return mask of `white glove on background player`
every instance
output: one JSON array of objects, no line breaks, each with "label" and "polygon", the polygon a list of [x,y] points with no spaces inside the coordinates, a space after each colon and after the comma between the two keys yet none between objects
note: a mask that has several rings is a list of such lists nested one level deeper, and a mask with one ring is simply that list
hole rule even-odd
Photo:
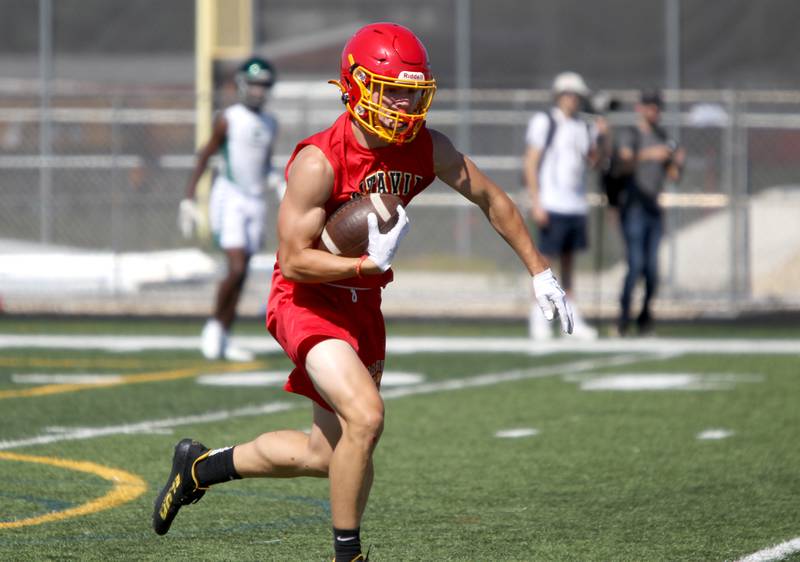
[{"label": "white glove on background player", "polygon": [[398,220],[394,227],[385,234],[381,234],[379,230],[377,217],[374,213],[370,213],[367,218],[368,222],[368,244],[367,253],[370,260],[374,262],[383,273],[390,268],[399,244],[410,228],[410,223],[404,208],[398,204],[397,210],[398,212]]},{"label": "white glove on background player", "polygon": [[549,321],[554,318],[554,312],[557,311],[561,324],[564,333],[571,334],[573,330],[574,323],[572,310],[566,299],[565,292],[560,286],[550,270],[549,268],[533,276],[532,281],[534,292],[539,305],[543,312],[545,318]]},{"label": "white glove on background player", "polygon": [[185,239],[191,239],[195,233],[196,225],[199,220],[199,212],[196,203],[193,199],[185,198],[180,202],[178,220],[178,225],[182,234]]}]

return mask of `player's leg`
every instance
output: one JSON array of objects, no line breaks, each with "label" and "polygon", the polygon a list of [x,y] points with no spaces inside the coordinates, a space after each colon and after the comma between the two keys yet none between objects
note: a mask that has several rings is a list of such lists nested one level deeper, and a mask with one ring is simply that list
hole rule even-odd
[{"label": "player's leg", "polygon": [[236,316],[236,310],[247,275],[251,255],[242,247],[236,248],[225,248],[225,252],[227,264],[227,273],[218,286],[213,317],[218,320],[225,331],[229,332]]},{"label": "player's leg", "polygon": [[360,493],[358,506],[359,520],[362,518],[365,510],[374,479],[374,466],[372,457],[370,457],[365,477]]},{"label": "player's leg", "polygon": [[216,198],[217,211],[212,216],[217,216],[216,224],[212,224],[218,244],[225,254],[227,267],[225,276],[218,285],[215,299],[213,316],[206,324],[203,334],[203,352],[206,358],[213,359],[223,358],[242,361],[253,360],[252,352],[238,349],[228,345],[228,338],[231,327],[236,317],[236,311],[240,296],[246,280],[250,258],[253,253],[248,245],[248,210],[249,200],[234,187],[222,180],[215,184],[215,189],[219,194]]},{"label": "player's leg", "polygon": [[373,477],[372,454],[383,430],[384,406],[375,382],[355,351],[349,344],[341,340],[328,339],[321,342],[313,347],[306,356],[306,369],[317,390],[337,413],[342,429],[341,437],[333,450],[329,467],[331,509],[337,558],[350,560],[360,553],[360,520],[367,502]]},{"label": "player's leg", "polygon": [[630,319],[630,311],[633,294],[637,281],[643,270],[645,261],[644,234],[644,223],[641,215],[642,211],[638,206],[627,210],[622,220],[622,227],[626,250],[627,271],[620,300],[620,317],[618,323],[618,328],[620,335],[626,335]]},{"label": "player's leg", "polygon": [[156,499],[153,520],[154,529],[159,534],[165,534],[169,529],[179,509],[184,505],[198,501],[210,486],[236,479],[251,477],[271,477],[284,478],[304,476],[327,477],[329,464],[334,449],[341,435],[340,421],[336,415],[314,403],[314,420],[310,434],[289,430],[265,433],[250,442],[239,445],[210,450],[200,443],[189,439],[183,439],[176,445],[170,476]]},{"label": "player's leg", "polygon": [[208,359],[218,359],[222,358],[247,361],[253,359],[252,353],[236,349],[228,344],[228,338],[231,327],[235,319],[238,302],[246,279],[250,256],[243,248],[225,248],[227,267],[226,276],[218,283],[212,318],[207,321],[202,334],[202,349],[204,356]]},{"label": "player's leg", "polygon": [[528,335],[532,340],[541,341],[549,341],[553,339],[553,325],[545,318],[544,314],[535,297],[532,290],[531,299],[529,307],[528,322]]},{"label": "player's leg", "polygon": [[574,261],[575,255],[571,245],[566,245],[559,257],[560,269],[560,276],[559,280],[570,301],[573,312],[573,320],[574,322],[572,336],[577,339],[592,340],[597,338],[597,331],[585,322],[575,300],[573,287],[574,271]]},{"label": "player's leg", "polygon": [[225,183],[224,209],[218,237],[219,246],[225,252],[227,269],[226,274],[218,286],[215,304],[214,317],[223,325],[223,329],[227,332],[232,324],[239,296],[246,277],[250,254],[248,250],[247,225],[248,221],[247,210],[248,199],[239,192],[237,188]]},{"label": "player's leg", "polygon": [[569,297],[573,295],[573,278],[574,256],[572,249],[564,249],[559,256],[559,263],[560,267],[559,274],[559,280],[562,287]]},{"label": "player's leg", "polygon": [[233,451],[233,458],[236,471],[241,477],[276,477],[280,478],[304,476],[324,477],[328,475],[328,468],[333,451],[341,436],[341,428],[338,417],[333,413],[314,403],[314,420],[310,433],[287,430],[264,433],[252,441],[235,447]]},{"label": "player's leg", "polygon": [[[553,339],[553,326],[545,317],[536,299],[536,295],[531,292],[531,301],[529,306],[528,325],[528,334],[531,339],[539,341],[548,341]],[[560,254],[558,236],[557,231],[553,229],[551,221],[546,226],[537,227],[537,246],[540,252],[550,263],[554,263],[555,259]]]},{"label": "player's leg", "polygon": [[660,216],[655,215],[648,216],[646,233],[643,245],[645,255],[643,268],[645,287],[642,309],[637,319],[637,327],[640,334],[645,335],[651,333],[653,320],[651,309],[651,300],[655,296],[658,284],[658,251],[660,243],[662,227]]},{"label": "player's leg", "polygon": [[[223,177],[217,177],[212,186],[209,201],[209,221],[213,237],[217,245],[220,245],[223,234],[224,226],[228,220],[226,213],[229,205],[228,198],[229,187]],[[224,348],[224,329],[221,322],[216,317],[216,299],[212,315],[205,324],[201,336],[201,351],[205,358],[211,360],[221,359]]]},{"label": "player's leg", "polygon": [[237,192],[232,199],[232,210],[230,219],[232,228],[222,246],[225,251],[228,264],[227,275],[220,285],[217,301],[216,316],[221,322],[228,333],[236,317],[236,310],[247,278],[249,265],[251,257],[259,251],[263,244],[266,210],[265,202],[259,197],[246,196]]},{"label": "player's leg", "polygon": [[583,251],[588,247],[587,226],[587,219],[585,215],[569,215],[563,217],[565,233],[560,257],[561,275],[560,281],[571,302],[574,322],[572,336],[578,339],[587,340],[595,340],[598,336],[597,330],[586,322],[576,301],[574,288],[575,270],[575,257],[578,252]]}]

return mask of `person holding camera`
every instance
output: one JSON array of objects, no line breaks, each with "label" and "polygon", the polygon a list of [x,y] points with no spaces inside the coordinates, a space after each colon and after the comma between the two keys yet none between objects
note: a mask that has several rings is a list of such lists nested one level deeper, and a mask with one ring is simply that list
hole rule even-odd
[{"label": "person holding camera", "polygon": [[[563,72],[556,76],[553,85],[554,106],[546,111],[535,113],[529,122],[526,135],[526,150],[523,160],[525,182],[530,196],[532,218],[538,231],[539,250],[551,261],[558,257],[563,288],[572,298],[572,287],[574,254],[587,248],[587,216],[589,207],[587,199],[587,171],[601,162],[602,156],[597,137],[608,134],[608,127],[604,118],[598,117],[591,122],[581,118],[579,114],[588,102],[589,89],[581,76],[574,72]],[[529,336],[536,340],[550,340],[553,336],[552,328],[534,301],[529,310]],[[573,337],[589,340],[596,339],[597,330],[585,322],[573,305],[574,320]]]},{"label": "person holding camera", "polygon": [[646,335],[652,333],[653,319],[650,306],[658,285],[658,249],[663,230],[662,210],[658,200],[666,181],[679,182],[685,161],[685,151],[671,138],[660,124],[663,102],[659,90],[642,90],[636,109],[638,116],[636,126],[617,131],[616,148],[621,164],[628,174],[625,187],[619,195],[619,214],[622,232],[626,247],[627,270],[620,299],[620,314],[617,326],[620,336],[628,335],[630,320],[632,294],[639,277],[645,277],[645,292],[641,310],[636,319],[639,335]]}]

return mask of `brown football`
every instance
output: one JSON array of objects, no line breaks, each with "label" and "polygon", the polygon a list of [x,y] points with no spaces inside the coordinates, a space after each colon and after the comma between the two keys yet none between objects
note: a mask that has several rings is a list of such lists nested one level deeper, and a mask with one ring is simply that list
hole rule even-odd
[{"label": "brown football", "polygon": [[341,206],[328,218],[320,238],[318,248],[336,255],[347,257],[357,257],[366,254],[368,243],[368,232],[367,215],[374,212],[378,220],[378,226],[381,233],[387,233],[397,222],[398,218],[397,205],[403,205],[402,199],[396,195],[385,193],[373,193],[349,201]]}]

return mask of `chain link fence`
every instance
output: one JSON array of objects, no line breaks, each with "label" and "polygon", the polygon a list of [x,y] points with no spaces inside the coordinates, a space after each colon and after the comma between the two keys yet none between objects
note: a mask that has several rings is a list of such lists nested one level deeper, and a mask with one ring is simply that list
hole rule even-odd
[{"label": "chain link fence", "polygon": [[[7,310],[36,310],[70,302],[73,310],[147,312],[202,312],[208,307],[218,264],[182,274],[166,263],[164,275],[144,276],[142,283],[129,283],[123,278],[132,272],[122,259],[130,255],[165,256],[168,263],[191,263],[164,252],[192,247],[214,257],[211,242],[181,240],[176,224],[177,207],[194,161],[195,94],[183,90],[129,94],[55,90],[47,111],[41,112],[35,92],[9,86],[0,93],[0,246],[0,291]],[[731,313],[744,309],[780,309],[800,305],[800,163],[800,92],[668,91],[665,123],[689,153],[682,184],[669,187],[662,200],[667,210],[667,231],[661,251],[662,279],[659,306],[676,314]],[[435,313],[457,301],[457,312],[511,316],[525,314],[529,297],[523,268],[476,208],[437,182],[411,205],[412,228],[397,260],[398,289],[388,311],[400,314]],[[538,90],[472,90],[466,93],[445,89],[438,92],[428,124],[456,139],[467,137],[470,156],[514,198],[526,216],[528,207],[521,174],[525,129],[532,114],[550,104],[550,93]],[[591,249],[579,258],[576,297],[588,316],[613,316],[624,272],[622,243],[615,214],[606,207],[592,177]],[[282,126],[273,164],[281,169],[297,141],[329,125],[342,109],[335,89],[321,82],[280,82],[270,103]],[[81,292],[62,280],[74,277],[78,256],[107,256],[115,273],[106,281]],[[271,225],[263,259],[256,262],[256,286],[244,313],[261,311],[266,294],[266,278],[277,242]],[[633,124],[635,91],[608,92],[622,102],[621,110],[606,114],[614,127]],[[274,226],[278,201],[270,192],[269,221]],[[73,261],[46,260],[60,252],[74,257]],[[40,154],[45,129],[51,154]]]}]

